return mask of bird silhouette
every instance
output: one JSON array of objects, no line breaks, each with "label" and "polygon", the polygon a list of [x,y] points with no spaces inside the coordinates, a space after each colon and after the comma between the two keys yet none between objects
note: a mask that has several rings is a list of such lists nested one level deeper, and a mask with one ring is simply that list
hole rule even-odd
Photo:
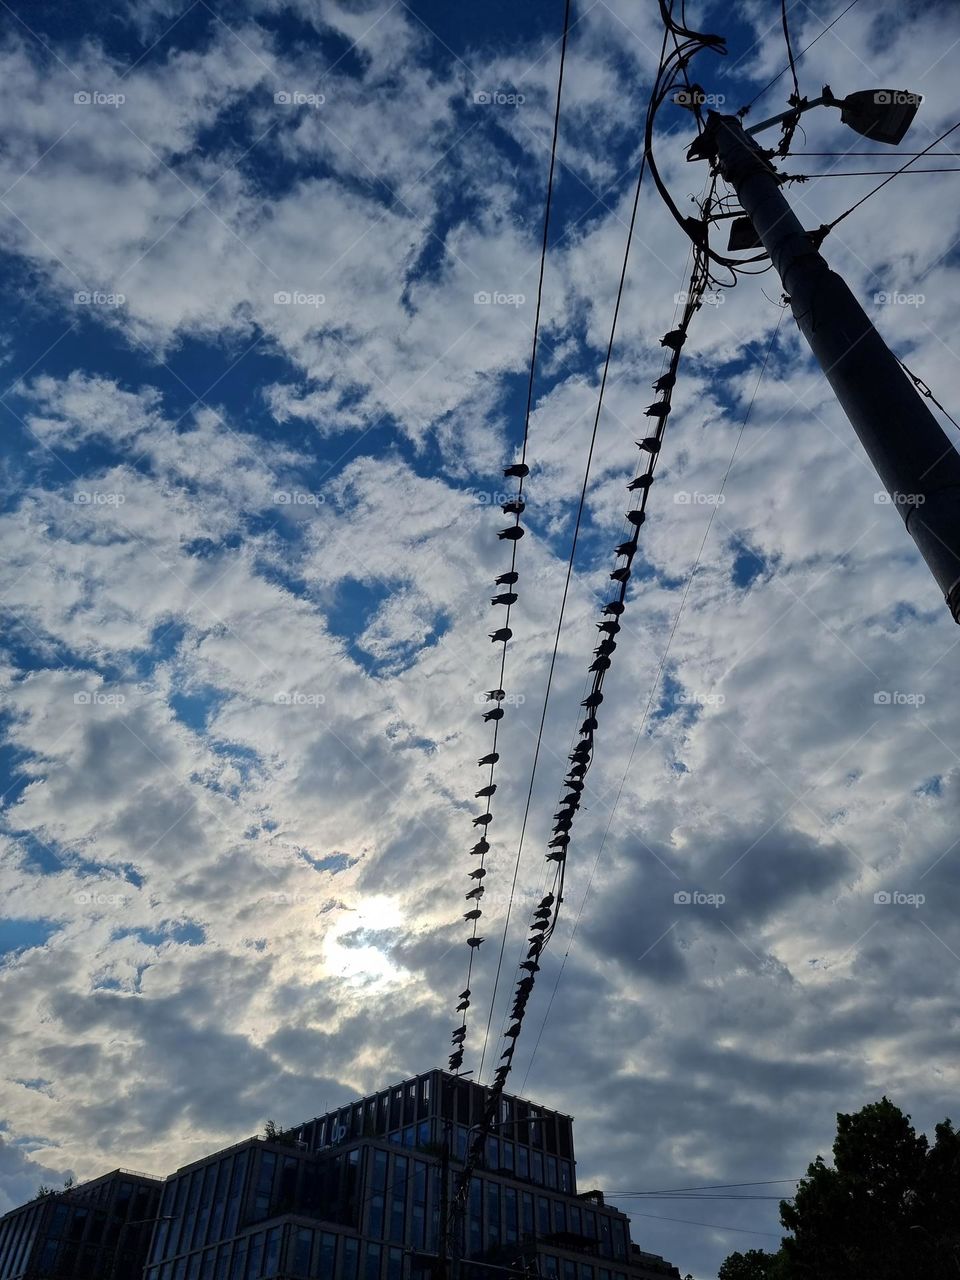
[{"label": "bird silhouette", "polygon": [[660,345],[666,348],[679,352],[685,342],[686,334],[683,329],[676,329],[669,332],[661,338]]},{"label": "bird silhouette", "polygon": [[589,717],[582,722],[579,732],[584,735],[589,735],[596,731],[598,727],[598,721],[596,717]]},{"label": "bird silhouette", "polygon": [[519,573],[512,570],[498,576],[495,580],[496,585],[513,585],[519,580]]},{"label": "bird silhouette", "polygon": [[463,914],[463,919],[466,921],[479,919],[482,915],[482,909],[477,908]]},{"label": "bird silhouette", "polygon": [[468,988],[461,992],[458,998],[461,999],[469,999],[472,991]]},{"label": "bird silhouette", "polygon": [[496,792],[498,784],[492,783],[487,786],[482,788],[475,793],[475,798],[479,798],[491,796]]},{"label": "bird silhouette", "polygon": [[529,473],[529,467],[523,463],[516,463],[504,469],[503,473],[505,477],[510,477],[525,478]]},{"label": "bird silhouette", "polygon": [[535,930],[546,930],[549,925],[549,921],[545,919],[543,920],[538,920],[533,922],[530,927]]},{"label": "bird silhouette", "polygon": [[501,510],[506,514],[511,514],[520,515],[525,509],[525,502],[520,498],[501,504]]},{"label": "bird silhouette", "polygon": [[468,945],[474,948],[478,948],[482,943],[486,939],[477,937],[472,937],[467,940]]},{"label": "bird silhouette", "polygon": [[629,491],[641,490],[646,491],[652,485],[654,478],[652,474],[647,473],[638,476],[627,486]]},{"label": "bird silhouette", "polygon": [[525,532],[522,526],[518,524],[506,528],[498,532],[498,539],[503,540],[517,541],[523,537]]},{"label": "bird silhouette", "polygon": [[483,855],[488,852],[490,847],[489,842],[485,839],[481,839],[471,848],[470,853]]},{"label": "bird silhouette", "polygon": [[583,700],[580,705],[587,708],[594,708],[603,703],[603,693],[599,690],[595,690],[588,695],[588,697]]},{"label": "bird silhouette", "polygon": [[491,605],[499,605],[512,606],[518,599],[518,594],[514,592],[505,592],[497,595],[491,598]]},{"label": "bird silhouette", "polygon": [[661,419],[665,418],[670,412],[671,407],[669,401],[656,401],[648,406],[644,411],[645,416]]},{"label": "bird silhouette", "polygon": [[490,639],[494,642],[504,642],[509,641],[512,637],[513,633],[511,629],[507,627],[502,627],[490,634]]},{"label": "bird silhouette", "polygon": [[486,722],[497,721],[503,718],[506,712],[503,709],[499,707],[484,713],[482,718]]},{"label": "bird silhouette", "polygon": [[638,544],[635,538],[620,544],[615,548],[615,554],[626,556],[632,558],[635,554],[638,548]]},{"label": "bird silhouette", "polygon": [[487,870],[481,866],[469,873],[469,878],[479,880],[487,875]]},{"label": "bird silhouette", "polygon": [[478,826],[487,826],[493,819],[492,813],[488,812],[473,818],[473,825]]},{"label": "bird silhouette", "polygon": [[598,656],[588,669],[591,672],[599,672],[607,670],[611,665],[611,659],[606,656]]},{"label": "bird silhouette", "polygon": [[539,964],[531,960],[526,960],[519,963],[519,968],[532,973],[540,971],[540,967]]},{"label": "bird silhouette", "polygon": [[566,856],[566,849],[558,849],[546,854],[546,860],[549,861],[562,862]]},{"label": "bird silhouette", "polygon": [[476,887],[465,894],[465,900],[478,900],[483,896],[484,890],[484,886],[479,883]]},{"label": "bird silhouette", "polygon": [[625,584],[631,577],[631,569],[627,565],[614,570],[609,575],[611,579]]},{"label": "bird silhouette", "polygon": [[657,437],[645,437],[644,439],[635,442],[640,449],[654,455],[659,454],[661,443]]},{"label": "bird silhouette", "polygon": [[626,513],[626,519],[638,529],[645,521],[645,512],[637,508]]},{"label": "bird silhouette", "polygon": [[625,605],[618,600],[607,602],[602,611],[604,615],[619,616],[625,611]]},{"label": "bird silhouette", "polygon": [[455,1011],[466,1011],[469,1007],[470,1003],[468,999],[458,1004]]},{"label": "bird silhouette", "polygon": [[606,621],[597,624],[597,629],[611,635],[617,634],[621,628],[619,623],[615,621]]},{"label": "bird silhouette", "polygon": [[493,689],[486,691],[484,696],[487,701],[502,701],[506,696],[504,689]]},{"label": "bird silhouette", "polygon": [[499,752],[492,752],[478,760],[478,767],[497,764],[500,758]]}]

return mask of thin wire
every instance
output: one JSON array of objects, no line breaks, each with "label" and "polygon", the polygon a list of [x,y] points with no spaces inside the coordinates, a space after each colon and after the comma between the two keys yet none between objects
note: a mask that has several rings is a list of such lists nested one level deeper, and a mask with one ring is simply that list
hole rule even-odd
[{"label": "thin wire", "polygon": [[[622,298],[647,157],[646,149],[641,159],[608,341],[571,546],[542,709],[530,778],[521,827],[516,860],[497,966],[477,1080],[481,1080],[500,977],[507,936],[536,775],[567,600],[584,509],[586,496]],[[660,57],[662,66],[668,35],[665,28]]]},{"label": "thin wire", "polygon": [[776,1185],[787,1183],[795,1184],[799,1182],[801,1178],[782,1178],[770,1180],[762,1180],[755,1182],[743,1182],[731,1184],[706,1184],[697,1186],[683,1187],[655,1193],[646,1191],[619,1193],[604,1191],[603,1193],[606,1198],[613,1198],[620,1199],[653,1194],[671,1194],[677,1192],[688,1192],[735,1189],[746,1187]]},{"label": "thin wire", "polygon": [[928,385],[911,370],[901,358],[894,353],[898,362],[913,382],[917,389],[937,407],[958,431],[960,431],[960,424],[934,395]]},{"label": "thin wire", "polygon": [[905,171],[914,164],[916,160],[927,153],[960,127],[960,121],[958,121],[935,140],[929,147],[918,153],[908,160],[898,170],[894,171],[879,184],[860,199],[846,211],[827,225],[828,230],[835,227],[868,199],[879,191],[901,173]]},{"label": "thin wire", "polygon": [[[806,180],[845,176],[870,177],[888,174],[892,177],[904,173],[905,167],[895,170],[833,171],[803,175],[795,174],[783,175],[788,178],[795,180]],[[960,167],[938,167],[912,170],[910,174],[960,172]]]},{"label": "thin wire", "polygon": [[[799,61],[810,48],[824,35],[828,32],[854,7],[858,0],[852,0],[849,4],[797,55],[794,64]],[[790,67],[790,62],[744,107],[740,109],[740,114],[744,114],[773,86]]]},{"label": "thin wire", "polygon": [[[545,205],[531,355],[520,462],[525,464],[529,438],[530,418],[535,378],[542,299],[555,169],[564,68],[570,21],[571,0],[566,0],[565,6],[551,149]],[[494,725],[488,781],[488,786],[493,784],[494,773],[498,758],[499,720],[495,720]],[[463,998],[469,1001],[474,964],[478,947],[471,944],[465,986],[468,995]],[[518,479],[516,525],[520,524],[525,475],[522,468]],[[499,676],[496,689],[503,690],[508,641],[503,640]],[[513,539],[509,574],[514,575],[517,561],[518,540]],[[509,631],[512,604],[507,604],[503,627]],[[473,923],[472,940],[477,938],[479,930],[479,917],[475,917]],[[480,857],[480,868],[485,870],[486,852]],[[455,1059],[462,1045],[462,1039],[451,1056]],[[460,1027],[466,1028],[467,1018],[465,1010]]]},{"label": "thin wire", "polygon": [[[808,156],[844,158],[851,157],[866,157],[890,159],[890,152],[864,151],[831,152],[802,150],[792,152],[791,157],[796,158]],[[945,151],[941,152],[909,152],[903,151],[898,148],[896,154],[914,156],[918,157],[925,154],[939,157],[960,158],[960,152]]]},{"label": "thin wire", "polygon": [[[630,755],[619,785],[616,797],[603,833],[595,860],[554,986],[520,1090],[523,1093],[556,996],[562,976],[606,842],[633,761],[678,627],[693,580],[697,572],[719,503],[712,507],[695,562],[685,585],[684,592],[653,682]],[[751,399],[743,419],[718,492],[722,494],[731,471],[785,312],[784,304],[765,353]]]},{"label": "thin wire", "polygon": [[715,1223],[711,1224],[687,1219],[679,1219],[662,1215],[639,1213],[628,1211],[628,1216],[665,1221],[697,1226],[727,1232],[765,1236],[772,1238],[782,1238],[782,1233],[775,1233],[759,1231],[742,1228],[737,1228]]}]

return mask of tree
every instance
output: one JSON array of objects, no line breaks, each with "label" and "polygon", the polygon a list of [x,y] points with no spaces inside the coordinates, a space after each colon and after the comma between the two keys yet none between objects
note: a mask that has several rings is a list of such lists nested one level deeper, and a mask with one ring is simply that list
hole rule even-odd
[{"label": "tree", "polygon": [[960,1137],[948,1119],[938,1126],[932,1149],[925,1135],[916,1133],[909,1119],[886,1096],[851,1115],[838,1113],[832,1168],[818,1155],[799,1184],[793,1201],[781,1201],[780,1218],[789,1233],[776,1256],[756,1251],[731,1255],[722,1266],[718,1280],[914,1280],[957,1280],[960,1275]]},{"label": "tree", "polygon": [[722,1264],[718,1273],[718,1280],[779,1280],[781,1259],[780,1255],[766,1252],[762,1250],[752,1249],[745,1253],[737,1252],[730,1255]]}]

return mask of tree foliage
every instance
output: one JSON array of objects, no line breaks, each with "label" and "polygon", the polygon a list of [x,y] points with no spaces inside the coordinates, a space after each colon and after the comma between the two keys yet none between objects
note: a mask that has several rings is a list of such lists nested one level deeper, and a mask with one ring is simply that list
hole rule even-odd
[{"label": "tree foliage", "polygon": [[913,1280],[956,1280],[960,1275],[960,1136],[948,1119],[937,1126],[933,1146],[885,1096],[852,1115],[838,1113],[832,1168],[818,1155],[799,1184],[793,1201],[781,1201],[781,1223],[789,1233],[776,1255],[757,1250],[729,1255],[721,1267],[718,1280]]}]

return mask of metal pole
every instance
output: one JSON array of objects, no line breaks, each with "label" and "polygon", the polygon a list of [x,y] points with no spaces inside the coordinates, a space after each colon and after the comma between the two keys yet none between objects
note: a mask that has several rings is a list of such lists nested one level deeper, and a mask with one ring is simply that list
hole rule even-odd
[{"label": "metal pole", "polygon": [[721,175],[732,186],[781,279],[798,324],[923,558],[940,586],[955,621],[960,622],[960,457],[841,277],[827,266],[815,239],[805,231],[782,194],[779,177],[758,145],[746,134],[738,118],[709,111],[706,129],[691,149],[689,158],[710,158],[718,163]]}]

